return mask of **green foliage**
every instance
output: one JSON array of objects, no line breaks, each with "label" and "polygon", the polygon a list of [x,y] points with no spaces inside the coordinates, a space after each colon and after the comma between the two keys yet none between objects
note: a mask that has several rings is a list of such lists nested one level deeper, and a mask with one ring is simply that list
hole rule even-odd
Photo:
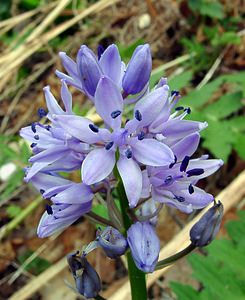
[{"label": "green foliage", "polygon": [[[207,121],[209,125],[201,134],[204,139],[203,146],[210,150],[214,156],[221,158],[226,162],[233,148],[234,148],[241,157],[245,158],[243,145],[244,147],[245,140],[243,135],[245,130],[244,118],[238,115],[238,113],[241,109],[243,107],[242,100],[245,94],[244,93],[245,72],[242,72],[229,75],[224,75],[219,77],[198,90],[194,90],[181,100],[181,104],[188,106],[192,109],[191,119],[203,121]],[[220,97],[214,97],[215,93],[218,93],[223,84],[230,84],[230,91]]]},{"label": "green foliage", "polygon": [[[31,263],[26,266],[25,270],[31,272],[36,275],[40,274],[51,266],[51,263],[45,259],[40,257],[36,257]],[[18,257],[20,264],[23,264],[27,258],[28,259],[33,253],[33,251],[27,250],[26,252]]]},{"label": "green foliage", "polygon": [[222,19],[225,17],[223,5],[218,1],[216,0],[189,0],[188,3],[188,4],[192,11],[197,12],[201,15],[211,17],[211,18]]},{"label": "green foliage", "polygon": [[145,43],[146,42],[142,39],[141,39],[136,40],[136,41],[129,45],[123,45],[119,44],[117,45],[122,59],[124,61],[128,61],[131,57],[134,51],[137,46]]},{"label": "green foliage", "polygon": [[18,216],[21,212],[22,210],[19,206],[15,205],[9,205],[6,210],[8,215],[10,218],[14,218]]},{"label": "green foliage", "polygon": [[189,71],[185,71],[182,73],[174,76],[169,79],[171,80],[168,80],[168,84],[169,84],[171,90],[180,90],[185,87],[187,87],[192,79],[193,75],[193,73],[190,69]]},{"label": "green foliage", "polygon": [[208,253],[208,256],[202,256],[198,254],[193,254],[189,256],[188,260],[192,267],[193,271],[193,277],[199,281],[204,288],[199,292],[190,286],[175,282],[171,283],[171,287],[179,300],[205,300],[209,299],[224,300],[242,300],[245,296],[245,254],[244,250],[245,242],[245,211],[239,211],[240,220],[235,221],[231,221],[226,225],[230,239],[222,239],[214,241],[213,243],[206,248]]}]

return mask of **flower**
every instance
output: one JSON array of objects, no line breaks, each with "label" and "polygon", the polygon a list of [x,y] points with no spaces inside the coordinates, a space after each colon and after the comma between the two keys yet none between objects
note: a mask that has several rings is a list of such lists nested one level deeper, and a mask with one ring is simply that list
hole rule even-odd
[{"label": "flower", "polygon": [[131,252],[134,261],[137,267],[141,270],[146,273],[153,272],[157,263],[159,255],[160,249],[160,243],[155,231],[154,227],[148,222],[136,222],[128,229],[127,234],[127,239]]},{"label": "flower", "polygon": [[114,228],[109,226],[105,228],[102,232],[98,232],[97,239],[99,246],[101,246],[105,252],[108,257],[112,258],[116,258],[122,255],[126,252],[127,246],[127,241],[123,235],[117,230]]},{"label": "flower", "polygon": [[221,223],[223,215],[223,206],[221,202],[219,201],[218,203],[214,203],[214,204],[200,219],[191,229],[190,232],[190,238],[193,245],[197,247],[203,247],[208,245],[216,236],[219,230]]}]

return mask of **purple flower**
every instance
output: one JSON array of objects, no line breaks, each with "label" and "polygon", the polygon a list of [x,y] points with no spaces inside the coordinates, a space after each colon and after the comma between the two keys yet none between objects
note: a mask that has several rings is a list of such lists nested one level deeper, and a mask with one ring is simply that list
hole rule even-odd
[{"label": "purple flower", "polygon": [[155,231],[154,227],[148,222],[138,222],[130,226],[127,232],[127,239],[131,252],[134,261],[137,267],[141,270],[146,273],[150,273],[154,271],[156,265],[158,260],[160,249],[160,243]]},{"label": "purple flower", "polygon": [[199,180],[208,176],[215,172],[223,165],[223,161],[218,159],[209,159],[205,156],[197,159],[192,159],[188,156],[186,156],[180,161],[176,161],[176,163],[167,167],[152,168],[152,167],[147,168],[147,172],[144,172],[143,177],[149,177],[143,180],[145,184],[144,190],[149,191],[151,190],[153,200],[157,201],[176,208],[187,213],[191,213],[195,209],[203,208],[213,201],[214,197],[212,195],[197,187],[196,184]]},{"label": "purple flower", "polygon": [[106,227],[103,231],[98,233],[97,239],[98,243],[103,249],[108,257],[112,258],[116,258],[122,255],[126,252],[127,246],[127,241],[125,238],[119,231],[112,227]]},{"label": "purple flower", "polygon": [[[123,105],[124,107],[123,99],[119,89],[111,79],[103,76],[100,80],[95,93],[95,106],[98,113],[104,121],[107,127],[111,127],[111,131],[105,128],[99,128],[88,119],[81,117],[70,115],[58,115],[52,116],[55,120],[68,134],[84,143],[91,144],[91,151],[86,157],[82,164],[82,178],[83,182],[89,185],[93,184],[102,180],[111,174],[115,165],[116,164],[121,177],[123,181],[127,196],[131,207],[135,207],[141,195],[142,185],[142,175],[140,167],[141,164],[152,166],[167,166],[174,161],[174,156],[169,147],[162,143],[151,137],[145,137],[146,133],[145,130],[150,123],[156,118],[168,99],[168,87],[164,86],[153,91],[136,103],[134,111],[134,119],[127,122],[124,128],[121,127],[122,121]],[[117,150],[119,155],[118,161],[116,161],[116,154]]]}]

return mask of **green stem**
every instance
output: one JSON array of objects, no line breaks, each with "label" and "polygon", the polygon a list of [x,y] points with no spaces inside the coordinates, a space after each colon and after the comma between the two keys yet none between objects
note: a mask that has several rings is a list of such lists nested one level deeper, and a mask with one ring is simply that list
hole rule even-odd
[{"label": "green stem", "polygon": [[196,248],[191,242],[191,244],[186,247],[186,248],[171,256],[163,260],[159,261],[155,269],[156,270],[162,269],[163,268],[175,262],[181,258],[185,256],[194,250]]},{"label": "green stem", "polygon": [[[137,268],[134,262],[130,251],[128,251],[127,256],[128,268],[128,272],[131,289],[131,294],[132,300],[145,300],[147,299],[147,295],[146,282],[145,273],[144,273]],[[132,223],[132,222],[129,217],[127,211],[129,210],[128,201],[124,188],[123,184],[117,169],[115,169],[115,175],[118,179],[117,191],[118,193],[120,204],[122,215],[124,227],[124,232],[122,232],[126,235],[127,230],[128,230]]]}]

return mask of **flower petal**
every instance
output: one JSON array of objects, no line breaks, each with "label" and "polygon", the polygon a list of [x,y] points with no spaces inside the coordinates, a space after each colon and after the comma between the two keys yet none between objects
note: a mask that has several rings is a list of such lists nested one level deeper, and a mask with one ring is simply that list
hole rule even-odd
[{"label": "flower petal", "polygon": [[122,179],[127,197],[129,202],[129,206],[132,208],[136,206],[140,198],[142,190],[142,175],[141,170],[139,166],[133,159],[129,159],[122,155],[121,154],[120,158],[117,163],[117,167],[120,175]]},{"label": "flower petal", "polygon": [[43,88],[44,93],[46,102],[48,109],[48,110],[51,115],[54,114],[64,114],[64,112],[51,92],[49,86],[47,86]]},{"label": "flower petal", "polygon": [[62,84],[61,91],[61,97],[65,107],[65,109],[68,114],[72,114],[72,96],[66,84],[65,80],[61,80]]},{"label": "flower petal", "polygon": [[171,164],[174,160],[174,155],[170,148],[164,144],[156,140],[152,139],[143,139],[145,140],[137,141],[133,146],[132,144],[133,154],[134,158],[140,162],[146,165],[153,166],[163,166]]},{"label": "flower petal", "polygon": [[115,164],[115,152],[106,150],[103,148],[99,149],[96,149],[90,152],[85,159],[82,165],[82,179],[85,184],[90,185],[100,181],[107,177],[112,171]]},{"label": "flower petal", "polygon": [[[111,79],[105,76],[103,76],[100,80],[97,87],[95,95],[95,103],[96,109],[98,113],[107,124],[113,128],[117,128],[120,127],[121,123],[121,117],[122,113],[123,109],[123,99],[119,89]],[[117,111],[121,112],[120,116],[119,114],[116,118],[113,118],[111,114],[116,111]]]},{"label": "flower petal", "polygon": [[200,140],[200,136],[198,133],[194,133],[194,134],[189,135],[179,141],[171,147],[171,148],[173,152],[176,156],[178,160],[179,161],[180,161],[186,156],[191,156],[196,150],[198,146]]}]

